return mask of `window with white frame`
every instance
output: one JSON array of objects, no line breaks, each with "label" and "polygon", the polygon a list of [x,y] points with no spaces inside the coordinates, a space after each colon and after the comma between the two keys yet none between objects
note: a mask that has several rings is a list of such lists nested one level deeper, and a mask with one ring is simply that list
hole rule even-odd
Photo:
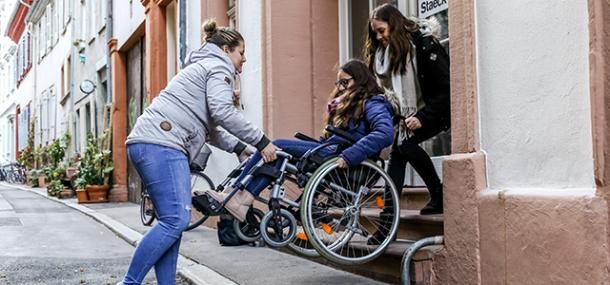
[{"label": "window with white frame", "polygon": [[107,7],[107,3],[105,0],[103,1],[97,1],[96,4],[97,4],[96,11],[97,16],[96,19],[96,27],[95,31],[99,32],[98,33],[102,31],[105,26],[106,16],[107,10],[106,5]]},{"label": "window with white frame", "polygon": [[52,45],[53,38],[52,33],[52,14],[50,11],[50,5],[46,7],[45,17],[46,31],[45,39],[46,37],[46,48],[47,52],[50,52]]},{"label": "window with white frame", "polygon": [[[95,38],[96,34],[96,27],[97,19],[100,16],[96,14],[96,5],[95,1],[89,1],[86,3],[88,14],[88,29],[87,40],[90,42]],[[102,1],[96,1],[99,2],[104,2]]]},{"label": "window with white frame", "polygon": [[51,42],[52,47],[54,47],[58,40],[58,20],[56,11],[54,3],[52,3],[48,6],[50,6],[50,11],[49,11],[51,19],[51,32],[52,44]]},{"label": "window with white frame", "polygon": [[48,102],[47,104],[48,98],[47,91],[45,90],[40,97],[40,100],[38,106],[39,110],[38,115],[39,113],[38,124],[39,128],[38,137],[40,137],[40,144],[45,146],[48,141],[48,130],[47,132],[48,124]]},{"label": "window with white frame", "polygon": [[47,103],[48,101],[48,114],[49,114],[48,118],[49,124],[48,123],[49,140],[53,139],[57,137],[56,129],[57,103],[57,98],[55,86],[51,86],[49,89],[48,95],[49,97]]},{"label": "window with white frame", "polygon": [[81,17],[80,20],[81,31],[80,32],[80,39],[84,41],[85,40],[87,40],[89,34],[88,29],[89,25],[88,24],[88,12],[86,4],[88,4],[84,1],[81,1],[80,10]]}]

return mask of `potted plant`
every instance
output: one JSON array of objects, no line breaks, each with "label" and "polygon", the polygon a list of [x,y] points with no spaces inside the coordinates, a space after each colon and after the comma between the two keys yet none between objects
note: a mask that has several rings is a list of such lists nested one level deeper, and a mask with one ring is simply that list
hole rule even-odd
[{"label": "potted plant", "polygon": [[29,175],[31,184],[31,187],[39,187],[38,180],[39,175],[40,171],[36,169],[33,169],[29,171]]},{"label": "potted plant", "polygon": [[78,177],[74,182],[74,187],[77,189],[75,190],[78,203],[84,203],[89,201],[89,198],[87,192],[85,188],[87,183],[85,179],[81,177]]},{"label": "potted plant", "polygon": [[53,196],[55,197],[59,196],[60,191],[63,189],[63,185],[62,185],[60,180],[51,180],[49,184],[47,186],[47,192],[49,196]]},{"label": "potted plant", "polygon": [[109,136],[109,132],[107,129],[100,137],[99,141],[96,141],[91,133],[87,134],[87,145],[84,156],[80,163],[79,172],[79,178],[83,178],[86,182],[86,188],[89,199],[89,201],[102,202],[107,201],[107,196],[110,186],[108,182],[110,174],[114,168],[111,158],[111,151],[100,147],[100,145],[104,146],[105,141]]}]

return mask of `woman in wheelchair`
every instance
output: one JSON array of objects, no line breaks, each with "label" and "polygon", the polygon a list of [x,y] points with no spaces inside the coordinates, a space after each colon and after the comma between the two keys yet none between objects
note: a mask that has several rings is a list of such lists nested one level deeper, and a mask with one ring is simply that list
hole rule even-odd
[{"label": "woman in wheelchair", "polygon": [[[392,108],[383,95],[383,89],[378,85],[374,76],[365,64],[358,60],[351,60],[342,66],[337,74],[336,86],[331,94],[324,122],[348,133],[356,142],[339,150],[336,145],[321,149],[318,154],[325,158],[336,153],[339,157],[338,162],[339,167],[345,168],[358,165],[363,161],[380,153],[380,151],[393,143],[394,130],[392,119]],[[249,208],[257,196],[272,183],[272,178],[266,175],[256,174],[246,186],[246,191],[239,191],[225,203],[225,209],[240,221],[244,221]],[[272,143],[282,150],[297,159],[303,156],[306,152],[319,146],[323,143],[334,142],[345,144],[346,140],[325,130],[319,141],[313,140],[276,140]],[[257,152],[249,159],[237,181],[241,181],[262,158],[261,153]],[[208,192],[211,197],[220,202],[224,201],[227,195],[233,189],[229,189],[224,193],[212,191]],[[270,162],[271,166],[279,167],[278,162]]]}]

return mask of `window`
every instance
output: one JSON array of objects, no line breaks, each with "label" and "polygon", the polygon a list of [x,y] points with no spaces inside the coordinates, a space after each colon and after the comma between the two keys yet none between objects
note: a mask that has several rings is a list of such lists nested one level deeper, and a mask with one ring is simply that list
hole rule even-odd
[{"label": "window", "polygon": [[81,1],[80,9],[81,15],[80,21],[81,23],[80,39],[85,40],[87,39],[89,34],[88,29],[88,18],[87,7],[85,1]]},{"label": "window", "polygon": [[57,105],[57,98],[56,91],[54,86],[50,86],[48,94],[49,94],[49,98],[47,102],[48,104],[48,122],[49,120],[48,129],[48,134],[49,140],[53,139],[57,137],[56,129]]},{"label": "window", "polygon": [[46,145],[48,142],[48,122],[49,124],[48,115],[48,95],[46,89],[42,94],[40,99],[39,108],[40,109],[39,114],[39,124],[38,124],[40,127],[39,136],[41,139],[40,143]]},{"label": "window", "polygon": [[80,109],[79,108],[76,112],[76,118],[74,121],[74,133],[75,149],[76,153],[80,153],[81,149],[81,143],[82,145],[81,138],[81,131],[80,127],[81,127]]},{"label": "window", "polygon": [[61,69],[61,83],[62,83],[60,104],[62,104],[62,105],[66,103],[66,99],[70,97],[71,91],[71,86],[72,82],[71,73],[71,58],[69,55]]},{"label": "window", "polygon": [[96,30],[98,33],[102,31],[104,29],[105,25],[106,16],[107,11],[106,7],[107,3],[105,0],[101,1],[96,1],[97,6],[96,10],[97,14],[96,21]]},{"label": "window", "polygon": [[[100,16],[95,13],[100,11],[96,11],[96,4],[93,0],[87,3],[88,22],[87,25],[88,25],[87,36],[88,41],[90,42],[95,38],[96,32],[95,34],[96,28],[97,19]],[[103,1],[96,1],[99,2],[105,2]]]},{"label": "window", "polygon": [[91,116],[91,107],[90,103],[87,103],[85,106],[85,134],[93,133],[91,131],[91,121],[92,123]]}]

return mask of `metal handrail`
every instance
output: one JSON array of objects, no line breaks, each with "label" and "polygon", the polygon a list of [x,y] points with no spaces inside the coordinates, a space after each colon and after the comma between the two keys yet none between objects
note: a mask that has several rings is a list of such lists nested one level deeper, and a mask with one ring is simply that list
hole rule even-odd
[{"label": "metal handrail", "polygon": [[421,248],[430,245],[438,245],[444,243],[443,236],[434,236],[432,237],[428,237],[417,241],[407,249],[403,255],[401,266],[402,270],[401,271],[401,279],[403,285],[410,285],[410,263],[412,258],[417,251]]}]

